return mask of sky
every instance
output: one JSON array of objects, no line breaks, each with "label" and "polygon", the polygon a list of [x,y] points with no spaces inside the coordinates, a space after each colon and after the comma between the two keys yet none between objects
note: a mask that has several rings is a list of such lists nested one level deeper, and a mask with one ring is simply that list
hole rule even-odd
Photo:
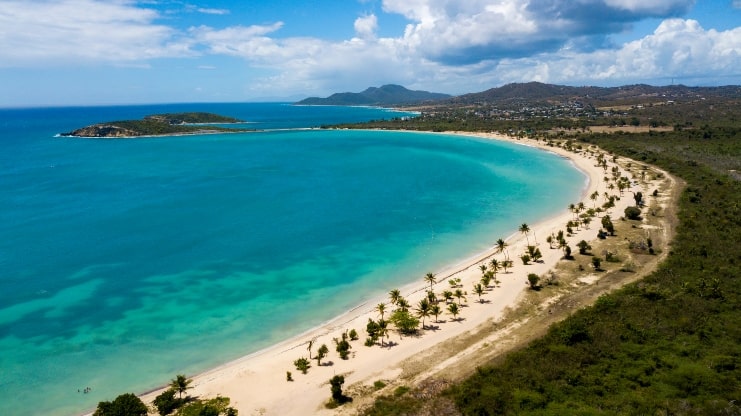
[{"label": "sky", "polygon": [[578,86],[616,86],[630,84],[709,86],[741,84],[741,0],[240,0],[0,0],[0,107],[21,107],[192,102],[292,101],[311,96],[327,96],[337,92],[359,92],[371,86],[398,84],[413,89],[457,95],[485,90],[514,82],[539,82]]}]

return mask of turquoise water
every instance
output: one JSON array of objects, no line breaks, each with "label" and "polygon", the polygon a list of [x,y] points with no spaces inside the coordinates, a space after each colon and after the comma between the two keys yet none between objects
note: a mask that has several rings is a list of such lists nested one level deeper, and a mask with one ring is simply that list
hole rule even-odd
[{"label": "turquoise water", "polygon": [[[163,384],[177,373],[195,374],[299,333],[376,296],[486,249],[495,240],[513,233],[521,222],[533,223],[559,211],[579,196],[585,179],[562,158],[526,147],[477,139],[428,134],[356,131],[284,130],[255,133],[123,140],[72,139],[53,136],[91,122],[139,117],[156,112],[209,111],[253,121],[256,128],[287,129],[398,116],[376,108],[296,107],[274,104],[189,105],[19,110],[0,110],[0,369],[0,401],[3,414],[77,414],[127,391],[139,393]],[[76,391],[91,386],[89,395]]]}]

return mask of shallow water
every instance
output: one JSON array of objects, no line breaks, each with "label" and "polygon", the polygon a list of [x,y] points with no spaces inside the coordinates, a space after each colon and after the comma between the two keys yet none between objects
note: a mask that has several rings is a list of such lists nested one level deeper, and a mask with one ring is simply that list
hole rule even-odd
[{"label": "shallow water", "polygon": [[[226,104],[20,110],[0,111],[0,195],[0,358],[0,399],[6,414],[76,414],[127,391],[139,393],[163,384],[177,373],[194,374],[264,347],[315,326],[373,296],[377,296],[487,248],[496,239],[513,233],[521,222],[533,223],[560,211],[579,196],[585,178],[560,157],[523,146],[477,139],[418,133],[307,130],[123,140],[98,140],[52,137],[92,122],[138,117],[156,112],[209,111],[254,121],[257,128],[298,128],[328,123],[396,116],[378,109]],[[77,393],[89,385],[91,394]]]}]

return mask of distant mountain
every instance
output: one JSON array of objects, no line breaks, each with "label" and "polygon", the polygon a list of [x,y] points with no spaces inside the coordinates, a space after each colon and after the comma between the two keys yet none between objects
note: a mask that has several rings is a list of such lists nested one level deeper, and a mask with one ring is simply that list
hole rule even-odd
[{"label": "distant mountain", "polygon": [[452,97],[446,94],[410,90],[402,86],[389,84],[378,88],[371,87],[360,93],[336,93],[326,98],[312,97],[307,98],[296,103],[298,105],[335,105],[354,106],[361,105],[384,106],[419,103],[440,100]]},{"label": "distant mountain", "polygon": [[655,86],[640,84],[617,87],[597,87],[591,86],[577,87],[531,82],[527,83],[514,83],[480,92],[461,95],[443,101],[437,104],[465,105],[486,103],[496,105],[519,104],[539,104],[569,101],[577,101],[596,105],[642,103],[648,101],[670,100],[678,98],[709,96],[738,97],[741,92],[741,87],[737,86],[705,87],[688,87],[683,85]]}]

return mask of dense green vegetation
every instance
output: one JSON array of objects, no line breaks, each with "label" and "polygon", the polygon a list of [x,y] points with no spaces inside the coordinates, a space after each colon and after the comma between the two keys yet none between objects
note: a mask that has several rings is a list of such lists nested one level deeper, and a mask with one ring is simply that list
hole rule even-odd
[{"label": "dense green vegetation", "polygon": [[97,409],[93,414],[93,416],[146,416],[148,412],[147,406],[135,395],[131,393],[126,393],[120,395],[112,401],[105,401],[99,402]]},{"label": "dense green vegetation", "polygon": [[226,124],[242,122],[237,119],[209,113],[193,112],[189,113],[179,113],[150,115],[141,120],[126,120],[101,123],[84,127],[62,135],[67,136],[92,137],[122,137],[155,136],[178,134],[218,132],[246,131],[246,129],[237,129],[211,125],[207,126],[194,124]]},{"label": "dense green vegetation", "polygon": [[[688,185],[680,200],[680,226],[668,259],[657,271],[638,283],[599,299],[595,306],[579,312],[551,329],[548,334],[525,349],[512,354],[500,365],[481,368],[476,375],[449,392],[464,414],[655,414],[736,414],[741,411],[736,402],[741,396],[741,361],[737,352],[741,334],[741,311],[738,306],[741,293],[741,256],[738,242],[741,237],[741,183],[717,172],[717,168],[686,157],[687,152],[675,151],[678,134],[667,134],[660,137],[641,137],[622,135],[586,136],[584,140],[597,144],[604,149],[658,165],[683,178]],[[716,138],[734,149],[737,160],[741,155],[741,131],[732,136]],[[711,147],[695,141],[693,148],[706,159],[712,159]]]},{"label": "dense green vegetation", "polygon": [[93,416],[145,416],[153,412],[163,416],[169,415],[182,416],[238,416],[238,411],[234,408],[229,406],[230,398],[220,396],[210,399],[195,398],[187,395],[183,398],[183,394],[191,387],[192,380],[183,375],[178,375],[170,381],[169,388],[157,396],[151,403],[152,407],[151,411],[139,397],[131,393],[121,394],[111,402],[105,401],[100,402]]},{"label": "dense green vegetation", "polygon": [[242,120],[234,118],[211,113],[201,112],[184,112],[182,113],[168,113],[152,115],[145,117],[145,119],[157,120],[171,124],[181,124],[185,123],[190,124],[208,123],[212,124],[221,123],[236,123],[243,122]]},{"label": "dense green vegetation", "polygon": [[[728,123],[738,115],[727,114],[701,127],[664,132],[596,134],[582,133],[573,138],[575,144],[582,142],[595,144],[608,151],[658,166],[685,180],[687,185],[680,198],[677,233],[667,260],[649,276],[614,293],[600,297],[594,306],[580,311],[550,329],[547,335],[524,348],[479,369],[472,377],[444,392],[441,404],[452,399],[461,413],[478,415],[543,414],[563,415],[622,414],[741,414],[741,356],[737,353],[741,339],[741,248],[741,184],[734,172],[741,169],[741,129]],[[406,395],[400,398],[382,397],[366,414],[412,414],[429,405],[429,399],[421,400]],[[701,114],[684,114],[693,126]]]},{"label": "dense green vegetation", "polygon": [[[545,134],[567,136],[588,132],[589,127],[608,126],[618,133],[622,128],[647,127],[674,130],[691,130],[692,134],[707,135],[707,128],[738,128],[741,117],[738,108],[741,103],[741,87],[737,86],[711,88],[665,87],[632,86],[615,88],[569,87],[529,83],[525,84],[512,84],[480,93],[466,95],[424,106],[419,117],[376,121],[362,124],[363,128],[396,129],[431,131],[494,131],[510,133],[522,137],[537,137]],[[340,125],[339,127],[362,127],[357,125]]]}]

